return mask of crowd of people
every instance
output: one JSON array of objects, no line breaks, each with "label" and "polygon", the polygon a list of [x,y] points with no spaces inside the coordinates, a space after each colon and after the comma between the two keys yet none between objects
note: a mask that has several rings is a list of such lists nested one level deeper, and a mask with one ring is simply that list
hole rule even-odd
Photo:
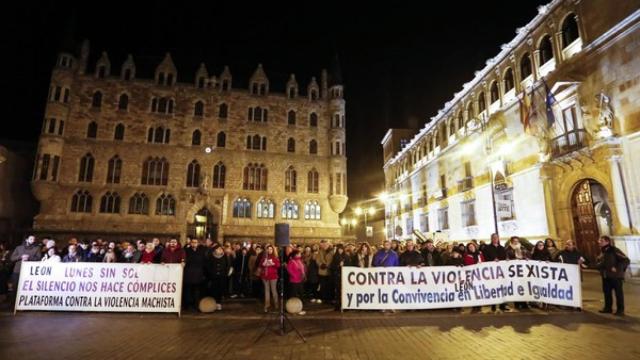
[{"label": "crowd of people", "polygon": [[[5,294],[16,287],[22,261],[71,262],[104,262],[172,264],[181,262],[184,266],[183,293],[183,308],[197,310],[200,299],[205,296],[213,296],[220,311],[226,298],[253,297],[263,300],[264,312],[278,307],[280,285],[286,297],[296,297],[312,303],[332,305],[340,311],[341,268],[347,266],[366,268],[400,266],[464,266],[485,262],[508,260],[528,260],[569,263],[585,267],[590,264],[571,240],[565,242],[564,250],[557,249],[554,239],[548,238],[533,245],[515,235],[501,245],[498,235],[493,234],[489,242],[473,240],[467,243],[435,243],[429,239],[419,245],[410,240],[403,243],[396,241],[384,241],[380,247],[363,243],[330,244],[326,239],[311,245],[291,245],[280,249],[269,243],[248,242],[218,243],[210,239],[202,240],[189,237],[183,246],[175,237],[163,243],[156,237],[150,241],[116,242],[97,239],[91,242],[81,242],[72,237],[63,248],[53,239],[45,237],[38,241],[32,235],[12,251],[0,243],[0,294]],[[629,260],[621,251],[613,246],[609,237],[603,235],[598,242],[602,251],[595,265],[602,275],[605,305],[601,312],[612,312],[612,291],[616,296],[616,315],[624,314],[622,283]],[[528,303],[514,303],[515,308],[520,310],[529,308]],[[503,311],[509,310],[505,303],[498,306]]]}]

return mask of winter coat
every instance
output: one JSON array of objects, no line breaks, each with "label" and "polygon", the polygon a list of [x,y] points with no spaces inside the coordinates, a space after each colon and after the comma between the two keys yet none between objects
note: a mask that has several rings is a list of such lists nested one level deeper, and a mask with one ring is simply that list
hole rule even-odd
[{"label": "winter coat", "polygon": [[85,262],[102,262],[103,260],[103,255],[100,254],[100,252],[96,253],[94,253],[90,251],[88,251],[85,256]]},{"label": "winter coat", "polygon": [[74,255],[68,254],[63,257],[62,262],[66,263],[75,262],[79,262],[82,260],[80,255],[77,253]]},{"label": "winter coat", "polygon": [[483,247],[483,249],[481,250],[486,262],[507,259],[505,247],[499,244],[498,245],[488,244]]},{"label": "winter coat", "polygon": [[261,258],[260,264],[261,270],[261,279],[266,280],[277,280],[279,276],[278,277],[278,272],[280,265],[280,261],[277,256],[271,255],[266,255]]},{"label": "winter coat", "polygon": [[572,252],[566,249],[560,252],[559,252],[556,258],[557,263],[558,262],[572,264],[579,264],[580,259],[582,259],[583,263],[588,263],[588,260],[576,249],[575,248]]},{"label": "winter coat", "polygon": [[293,258],[288,261],[287,266],[287,271],[289,275],[289,282],[294,284],[298,284],[303,282],[305,278],[305,268],[304,264],[301,259],[295,260],[297,259]]},{"label": "winter coat", "polygon": [[421,252],[424,261],[424,265],[427,266],[438,266],[442,265],[442,260],[440,254],[440,253],[436,248],[432,251],[428,251],[427,249],[423,249]]},{"label": "winter coat", "polygon": [[26,243],[17,247],[16,247],[11,255],[11,261],[15,262],[13,272],[19,274],[20,272],[22,261],[22,255],[29,255],[28,261],[37,261],[41,259],[40,247],[36,245],[27,245]]},{"label": "winter coat", "polygon": [[372,267],[372,264],[373,256],[368,254],[367,255],[361,254],[363,253],[358,253],[357,255],[358,263],[358,267],[363,268],[368,268]]},{"label": "winter coat", "polygon": [[[507,260],[518,260],[516,254],[516,249],[510,246],[507,246],[505,251],[507,258]],[[520,249],[522,254],[522,258],[519,260],[523,260],[530,259],[531,255],[527,249],[523,246],[521,244]]]},{"label": "winter coat", "polygon": [[319,268],[318,275],[321,276],[328,276],[330,273],[330,266],[332,261],[333,255],[332,249],[328,248],[325,250],[320,249],[315,258],[317,264]]},{"label": "winter coat", "polygon": [[233,260],[233,266],[235,275],[243,278],[247,278],[250,276],[249,263],[249,257],[248,253],[243,256],[242,251],[238,252]]},{"label": "winter coat", "polygon": [[231,264],[228,256],[224,255],[220,257],[216,257],[214,253],[211,259],[207,263],[207,270],[209,279],[223,277],[227,277],[228,275]]},{"label": "winter coat", "polygon": [[376,252],[373,259],[372,264],[375,267],[384,267],[399,266],[399,259],[397,253],[392,250],[386,251],[385,249],[381,249]]},{"label": "winter coat", "polygon": [[[607,245],[601,249],[601,253],[596,260],[596,268],[598,268],[603,278],[611,278],[624,279],[625,272],[630,263],[630,259],[619,249],[611,245]],[[616,272],[612,271],[612,267],[616,269]]]},{"label": "winter coat", "polygon": [[452,266],[461,266],[465,265],[464,262],[463,256],[455,258],[453,256],[449,256],[445,265]]},{"label": "winter coat", "polygon": [[168,245],[163,251],[161,257],[161,262],[167,264],[181,263],[185,261],[185,255],[184,251],[178,243],[176,248],[172,249]]},{"label": "winter coat", "polygon": [[206,279],[206,249],[200,245],[195,248],[191,247],[185,248],[184,282],[187,284],[202,284]]},{"label": "winter coat", "polygon": [[154,251],[148,252],[145,250],[142,252],[141,261],[139,262],[144,263],[149,263],[147,264],[155,263],[156,256],[156,252]]},{"label": "winter coat", "polygon": [[314,257],[311,257],[308,262],[307,265],[307,282],[311,284],[317,284],[319,281],[318,272],[319,274],[319,268],[316,261],[315,261]]},{"label": "winter coat", "polygon": [[424,264],[424,259],[421,253],[416,250],[410,251],[408,250],[406,251],[400,255],[400,266],[419,266]]},{"label": "winter coat", "polygon": [[548,262],[552,261],[552,259],[551,255],[547,249],[541,250],[536,249],[535,247],[532,255],[531,258],[533,260],[540,261],[544,261]]},{"label": "winter coat", "polygon": [[485,262],[484,257],[482,253],[478,252],[474,254],[466,252],[463,258],[463,262],[465,266]]}]

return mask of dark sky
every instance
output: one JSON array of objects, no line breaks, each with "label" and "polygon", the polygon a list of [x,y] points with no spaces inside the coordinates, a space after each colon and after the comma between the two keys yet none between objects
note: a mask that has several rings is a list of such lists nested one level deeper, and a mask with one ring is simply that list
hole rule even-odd
[{"label": "dark sky", "polygon": [[132,53],[137,65],[150,74],[165,52],[170,50],[177,66],[179,81],[191,80],[200,62],[206,63],[210,73],[218,74],[226,63],[230,65],[235,85],[246,81],[259,62],[263,64],[273,88],[282,89],[289,73],[295,73],[302,88],[311,76],[319,77],[320,69],[329,67],[334,54],[338,54],[343,74],[347,104],[347,153],[349,160],[349,195],[352,200],[366,199],[381,191],[383,184],[381,138],[389,127],[421,127],[483,66],[487,59],[498,54],[501,45],[515,37],[515,30],[529,22],[537,13],[537,6],[549,2],[544,0],[460,1],[389,3],[361,2],[355,8],[316,0],[297,5],[276,7],[276,0],[266,5],[210,1],[203,3],[164,0],[155,3],[86,1],[77,4],[55,1],[32,2],[24,1],[5,4],[2,27],[5,67],[5,89],[12,89],[10,101],[6,100],[2,138],[36,142],[42,120],[50,72],[68,28],[72,28],[75,40],[91,39],[93,59],[103,50],[108,50],[113,68],[117,73],[127,53]]}]

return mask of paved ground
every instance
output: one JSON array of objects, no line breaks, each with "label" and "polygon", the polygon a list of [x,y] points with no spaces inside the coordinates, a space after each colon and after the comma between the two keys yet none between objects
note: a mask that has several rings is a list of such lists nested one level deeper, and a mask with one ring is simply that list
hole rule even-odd
[{"label": "paved ground", "polygon": [[621,318],[596,313],[602,305],[598,279],[595,274],[586,274],[583,288],[584,312],[575,312],[562,310],[492,313],[486,307],[480,314],[456,313],[447,310],[391,313],[369,312],[336,313],[327,307],[317,306],[310,308],[307,315],[292,317],[292,321],[307,339],[307,343],[301,342],[293,332],[281,337],[269,331],[256,343],[268,318],[258,312],[260,306],[250,301],[226,303],[224,311],[212,314],[186,314],[180,319],[170,315],[107,314],[81,313],[19,313],[15,317],[9,312],[0,313],[0,359],[144,359],[148,358],[245,359],[438,359],[640,359],[640,282],[626,282],[625,289],[628,316]]}]

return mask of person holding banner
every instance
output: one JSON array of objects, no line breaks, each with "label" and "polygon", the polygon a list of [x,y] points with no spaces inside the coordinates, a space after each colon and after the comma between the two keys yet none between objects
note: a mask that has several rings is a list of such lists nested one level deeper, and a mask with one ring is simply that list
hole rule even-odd
[{"label": "person holding banner", "polygon": [[[473,242],[469,242],[466,247],[466,252],[463,258],[464,265],[467,266],[476,264],[484,262],[484,257],[482,253],[477,250],[477,245]],[[477,306],[472,308],[472,312],[479,312],[481,307]]]},{"label": "person holding banner", "polygon": [[176,238],[172,238],[169,242],[167,247],[163,249],[161,257],[161,263],[183,263],[185,260],[185,255],[184,251],[181,247]]},{"label": "person holding banner", "polygon": [[372,256],[370,247],[368,243],[364,242],[365,243],[362,243],[358,251],[357,252],[357,266],[361,268],[367,268],[372,267],[372,262],[373,256]]},{"label": "person holding banner", "polygon": [[[491,240],[490,244],[481,247],[481,252],[487,262],[494,261],[501,261],[507,259],[506,255],[506,251],[504,247],[500,243],[500,239],[497,233],[492,233],[491,236]],[[504,311],[508,311],[510,309],[504,303],[499,305],[500,310]],[[496,304],[491,306],[492,311],[496,311]]]},{"label": "person holding banner", "polygon": [[[516,236],[512,236],[509,241],[508,245],[506,248],[506,254],[507,260],[528,260],[530,257],[528,250],[521,245],[519,237]],[[516,309],[525,310],[529,309],[527,302],[515,302],[514,305]]]},{"label": "person holding banner", "polygon": [[72,244],[68,246],[68,254],[63,257],[62,262],[68,263],[71,262],[79,262],[81,261],[81,257],[78,253],[77,249],[77,245],[73,244]]},{"label": "person holding banner", "polygon": [[615,292],[616,300],[616,310],[615,315],[620,316],[624,316],[624,300],[623,285],[624,275],[630,263],[629,258],[620,250],[611,244],[611,238],[605,235],[599,238],[598,243],[601,249],[601,253],[598,257],[596,262],[602,278],[602,287],[604,295],[604,308],[598,312],[603,313],[612,313],[612,292]]},{"label": "person holding banner", "polygon": [[391,249],[391,243],[388,239],[383,242],[383,247],[375,253],[372,263],[373,267],[386,267],[399,266],[399,259],[397,253]]},{"label": "person holding banner", "polygon": [[432,239],[428,239],[425,243],[421,253],[424,260],[424,266],[442,266],[442,259],[439,251],[435,247]]}]

